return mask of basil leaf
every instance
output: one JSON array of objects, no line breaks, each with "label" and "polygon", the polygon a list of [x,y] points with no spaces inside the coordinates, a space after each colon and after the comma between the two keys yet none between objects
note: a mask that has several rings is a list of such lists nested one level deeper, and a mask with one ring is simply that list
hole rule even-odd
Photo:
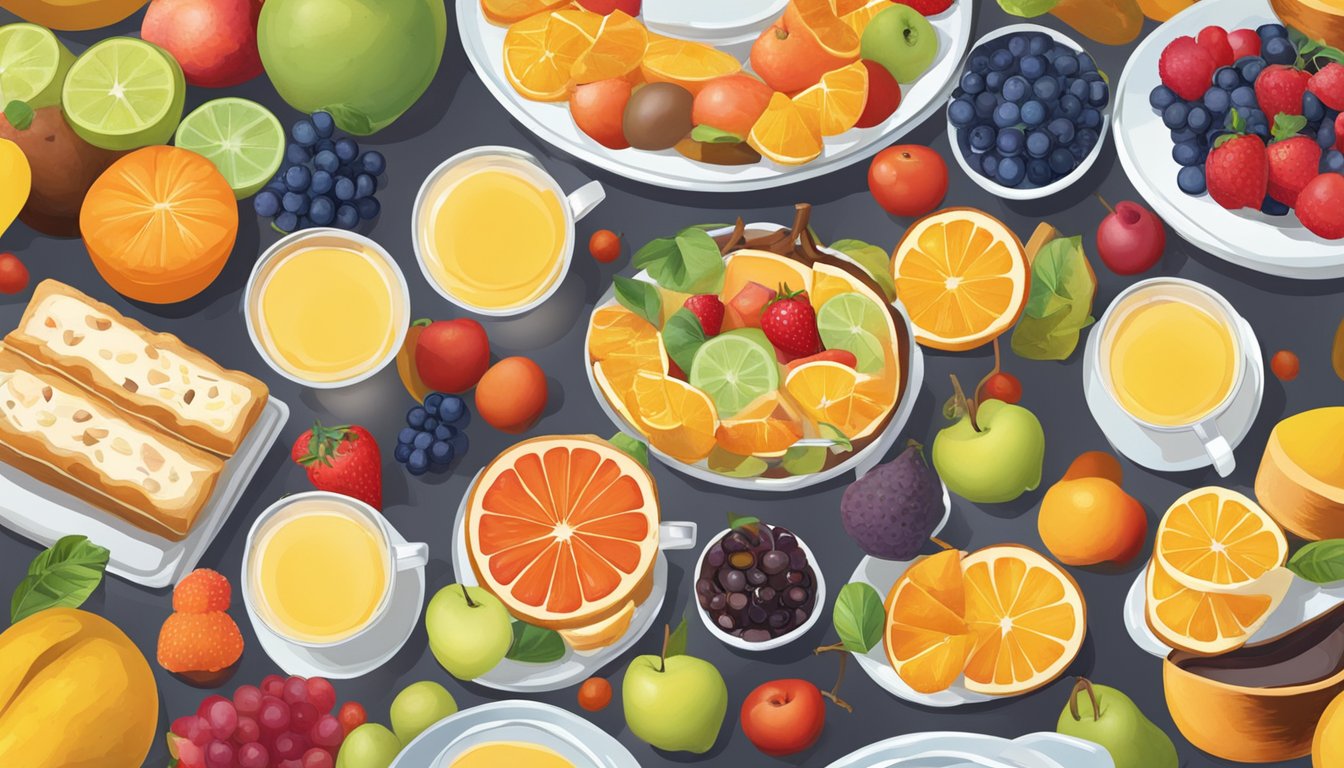
[{"label": "basil leaf", "polygon": [[649,269],[677,255],[677,246],[674,238],[658,238],[646,244],[633,254],[631,260],[632,265],[639,269]]},{"label": "basil leaf", "polygon": [[696,353],[706,340],[702,325],[697,317],[683,306],[670,316],[662,331],[664,345],[670,358],[685,372],[689,373]]},{"label": "basil leaf", "polygon": [[830,244],[829,248],[842,252],[861,267],[883,291],[888,301],[896,299],[896,290],[894,280],[890,273],[890,255],[880,247],[856,239],[843,239]]},{"label": "basil leaf", "polygon": [[860,582],[852,582],[841,588],[833,609],[833,624],[846,650],[856,653],[866,653],[880,641],[885,618],[885,613],[881,597],[873,586]]},{"label": "basil leaf", "polygon": [[699,125],[694,128],[690,135],[694,141],[713,144],[734,144],[744,142],[743,137],[708,125]]},{"label": "basil leaf", "polygon": [[761,521],[758,517],[747,515],[739,515],[730,511],[727,516],[729,528],[734,530],[755,529],[759,527]]},{"label": "basil leaf", "polygon": [[813,474],[822,470],[825,466],[827,451],[824,447],[790,447],[781,460],[781,467],[792,475],[800,475]]},{"label": "basil leaf", "polygon": [[1055,239],[1042,248],[1033,262],[1030,294],[1022,317],[1013,333],[1011,343],[1014,352],[1027,359],[1044,360],[1064,360],[1071,356],[1078,343],[1081,330],[1094,322],[1091,312],[1096,288],[1096,282],[1081,244],[1081,237]]},{"label": "basil leaf", "polygon": [[42,610],[55,607],[76,608],[83,604],[101,582],[109,557],[109,550],[92,543],[86,536],[73,535],[62,538],[50,547],[37,555],[28,567],[27,574],[15,590],[11,602],[11,621],[15,623]]},{"label": "basil leaf", "polygon": [[542,628],[516,620],[513,624],[513,642],[505,658],[522,663],[542,664],[554,662],[564,657],[566,650],[565,643],[559,634],[553,630]]},{"label": "basil leaf", "polygon": [[1287,566],[1293,573],[1307,581],[1318,584],[1325,584],[1344,580],[1344,539],[1329,539],[1309,543],[1296,552],[1288,561]]},{"label": "basil leaf", "polygon": [[682,231],[673,238],[664,238],[653,241],[637,251],[632,260],[635,267],[646,269],[660,286],[669,290],[687,293],[717,293],[722,287],[725,268],[722,256],[713,238],[703,229],[692,227]]},{"label": "basil leaf", "polygon": [[619,432],[608,440],[615,447],[631,456],[647,469],[649,465],[647,444],[622,432]]},{"label": "basil leaf", "polygon": [[743,478],[757,477],[765,473],[770,468],[764,460],[754,457],[737,455],[724,450],[716,445],[711,451],[706,460],[709,469],[714,472],[728,477]]},{"label": "basil leaf", "polygon": [[684,615],[676,629],[671,632],[667,643],[665,657],[669,657],[681,655],[685,655],[688,641],[688,626]]},{"label": "basil leaf", "polygon": [[646,282],[616,275],[613,279],[615,297],[619,303],[656,327],[660,326],[662,299],[656,287]]},{"label": "basil leaf", "polygon": [[1012,15],[1021,17],[1032,18],[1043,15],[1049,12],[1058,4],[1059,0],[998,0],[999,4],[1003,10]]}]

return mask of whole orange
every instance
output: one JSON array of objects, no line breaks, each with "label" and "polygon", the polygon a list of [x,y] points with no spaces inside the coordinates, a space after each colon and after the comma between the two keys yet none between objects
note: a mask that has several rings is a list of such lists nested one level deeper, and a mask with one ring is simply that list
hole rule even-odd
[{"label": "whole orange", "polygon": [[937,208],[946,195],[949,180],[946,162],[936,151],[922,145],[895,145],[879,152],[871,163],[868,176],[870,191],[881,207],[892,215],[912,218],[924,216]]},{"label": "whole orange", "polygon": [[475,391],[476,410],[489,425],[503,432],[517,434],[526,431],[539,419],[547,403],[548,391],[545,374],[536,363],[526,357],[516,356],[503,359],[490,368],[480,380]]},{"label": "whole orange", "polygon": [[1123,564],[1137,556],[1143,548],[1148,528],[1147,517],[1142,505],[1110,480],[1098,476],[1059,481],[1048,490],[1042,502],[1038,516],[1038,531],[1044,544],[1054,557],[1064,564],[1077,566],[1111,562]]},{"label": "whole orange", "polygon": [[1072,462],[1061,480],[1070,480],[1088,477],[1094,477],[1109,480],[1118,486],[1122,485],[1123,471],[1119,461],[1111,454],[1104,451],[1088,451],[1081,454]]}]

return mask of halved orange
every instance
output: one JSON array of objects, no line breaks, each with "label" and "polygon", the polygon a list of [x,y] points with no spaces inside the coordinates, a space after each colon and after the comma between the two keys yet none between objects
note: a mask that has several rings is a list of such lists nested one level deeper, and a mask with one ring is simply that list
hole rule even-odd
[{"label": "halved orange", "polygon": [[856,60],[860,53],[860,38],[853,28],[842,20],[829,0],[792,0],[788,6],[783,17],[786,28],[793,33],[806,33],[815,39],[825,53],[837,59],[837,64],[845,64]]},{"label": "halved orange", "polygon": [[591,47],[575,61],[570,72],[575,84],[585,84],[607,79],[623,77],[638,68],[643,58],[648,42],[648,33],[640,22],[622,11],[617,10],[603,17]]},{"label": "halved orange", "polygon": [[528,99],[540,101],[559,101],[568,98],[573,66],[591,47],[604,18],[600,15],[580,10],[566,9],[532,16],[510,26],[505,36],[503,54],[505,75],[518,93]]},{"label": "halved orange", "polygon": [[1161,641],[1172,648],[1204,655],[1224,653],[1241,647],[1263,626],[1273,611],[1282,601],[1292,581],[1291,574],[1285,570],[1280,570],[1287,578],[1273,578],[1262,584],[1267,594],[1223,594],[1199,592],[1181,584],[1154,558],[1149,562],[1145,575],[1145,614],[1148,625]]},{"label": "halved orange", "polygon": [[747,138],[748,144],[763,156],[781,165],[802,165],[815,159],[823,152],[822,136],[818,113],[797,104],[785,94],[776,92],[764,112],[754,125]]},{"label": "halved orange", "polygon": [[1261,580],[1284,565],[1288,554],[1288,544],[1281,528],[1258,504],[1242,494],[1225,488],[1205,487],[1188,492],[1172,504],[1160,523],[1155,537],[1154,558],[1174,580],[1188,588],[1204,592],[1233,593],[1243,591],[1258,593]]},{"label": "halved orange", "polygon": [[819,82],[796,95],[793,100],[800,107],[815,114],[822,136],[832,136],[841,134],[853,128],[862,114],[868,98],[869,79],[867,67],[861,62],[855,62],[824,74]]},{"label": "halved orange", "polygon": [[634,417],[654,447],[680,461],[693,463],[705,458],[715,446],[715,433],[718,423],[715,406],[707,394],[683,381],[661,374],[640,371],[635,377],[631,397],[626,401],[631,404]]},{"label": "halved orange", "polygon": [[466,509],[465,532],[470,564],[481,586],[497,596],[514,617],[535,625],[559,630],[593,626],[624,612],[628,602],[641,603],[650,593],[658,550],[659,504],[653,478],[639,462],[604,440],[591,435],[543,436],[517,443],[496,457],[482,472],[471,491]]},{"label": "halved orange", "polygon": [[948,689],[962,674],[974,638],[964,618],[966,597],[961,553],[955,550],[947,550],[918,561],[909,567],[894,584],[885,601],[886,615],[884,646],[888,661],[901,679],[914,690],[921,693],[934,693]]},{"label": "halved orange", "polygon": [[588,344],[589,359],[600,363],[607,380],[616,392],[629,393],[636,374],[642,370],[664,375],[667,371],[669,362],[660,331],[647,321],[620,305],[612,305],[597,309],[591,317]]},{"label": "halved orange", "polygon": [[568,4],[569,0],[481,0],[481,5],[484,15],[493,23],[503,25],[509,25],[543,12],[559,8]]},{"label": "halved orange", "polygon": [[784,383],[784,390],[814,423],[833,425],[852,441],[864,438],[877,429],[895,404],[894,376],[866,376],[839,362],[818,361],[802,365],[789,372]]},{"label": "halved orange", "polygon": [[965,685],[969,690],[990,695],[1017,695],[1040,688],[1060,676],[1078,654],[1086,633],[1086,605],[1077,584],[1062,568],[1036,551],[1020,545],[1005,544],[986,548],[967,556],[962,563],[966,582],[966,620],[976,640],[965,667]]},{"label": "halved orange", "polygon": [[722,76],[737,73],[741,68],[741,62],[735,57],[706,44],[671,38],[658,37],[649,39],[641,66],[641,71],[648,82],[670,82],[681,86],[696,94],[709,81]]},{"label": "halved orange", "polygon": [[951,351],[963,351],[984,345],[1013,326],[1025,306],[1031,284],[1030,269],[1022,242],[1006,225],[986,212],[971,208],[947,208],[920,219],[908,229],[892,256],[891,269],[898,296],[909,312],[918,342],[926,347]]},{"label": "halved orange", "polygon": [[716,443],[725,450],[736,455],[766,457],[781,455],[798,440],[803,437],[803,426],[801,417],[787,400],[782,397],[777,390],[765,394],[753,401],[730,419],[721,421],[715,433]]}]

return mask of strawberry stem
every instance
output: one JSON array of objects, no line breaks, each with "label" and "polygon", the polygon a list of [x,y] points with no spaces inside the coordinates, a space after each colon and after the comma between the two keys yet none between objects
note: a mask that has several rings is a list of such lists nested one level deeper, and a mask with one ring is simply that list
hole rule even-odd
[{"label": "strawberry stem", "polygon": [[311,431],[312,436],[308,445],[308,451],[298,462],[303,466],[308,467],[320,463],[326,466],[332,466],[334,459],[339,457],[340,450],[342,443],[355,441],[358,437],[351,429],[350,425],[343,425],[331,427],[326,427],[319,422],[314,423]]}]

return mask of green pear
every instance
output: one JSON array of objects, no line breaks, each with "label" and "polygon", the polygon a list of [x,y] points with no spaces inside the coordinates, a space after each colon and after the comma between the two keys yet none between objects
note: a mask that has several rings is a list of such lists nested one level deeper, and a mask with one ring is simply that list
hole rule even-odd
[{"label": "green pear", "polygon": [[431,651],[440,664],[453,676],[462,680],[472,680],[490,672],[505,656],[513,643],[512,619],[501,601],[486,589],[453,584],[440,590],[431,600],[425,611],[425,621]]},{"label": "green pear", "polygon": [[974,415],[966,413],[951,425],[941,430],[934,439],[932,453],[933,465],[950,491],[974,503],[996,503],[1012,501],[1027,491],[1034,490],[1040,484],[1045,448],[1045,434],[1037,417],[1026,408],[989,398],[980,404]]},{"label": "green pear", "polygon": [[704,753],[714,745],[722,726],[727,708],[727,689],[723,677],[711,663],[691,656],[677,655],[665,658],[655,655],[645,655],[634,658],[627,669],[622,686],[623,709],[627,723],[633,735],[661,750]]},{"label": "green pear", "polygon": [[349,733],[339,749],[335,768],[389,768],[400,752],[402,745],[396,736],[384,726],[376,723],[364,723]]},{"label": "green pear", "polygon": [[453,696],[439,683],[431,681],[420,681],[405,687],[391,703],[390,715],[393,730],[404,747],[430,726],[458,712],[458,706]]},{"label": "green pear", "polygon": [[1119,690],[1080,678],[1058,720],[1057,731],[1061,734],[1093,742],[1105,748],[1110,754],[1117,768],[1179,768],[1179,759],[1173,742],[1160,728],[1150,721],[1130,698]]}]

